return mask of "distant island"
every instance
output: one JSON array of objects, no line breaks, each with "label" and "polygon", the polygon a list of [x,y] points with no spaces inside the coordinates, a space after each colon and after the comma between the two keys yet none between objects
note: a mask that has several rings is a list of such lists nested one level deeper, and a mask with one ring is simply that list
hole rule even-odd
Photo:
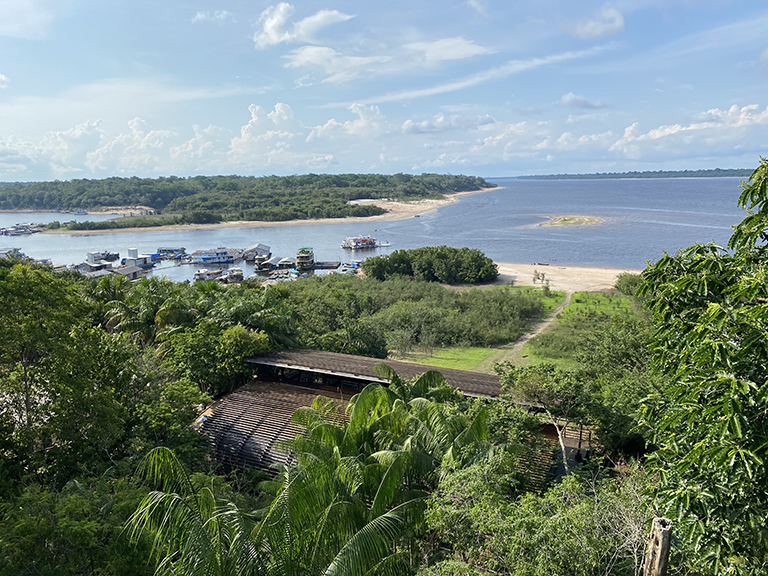
[{"label": "distant island", "polygon": [[328,175],[306,174],[307,175],[254,177],[246,176],[201,176],[189,177],[78,179],[67,181],[20,183],[4,183],[0,188],[0,211],[32,210],[117,212],[126,207],[139,207],[140,216],[101,221],[53,223],[48,228],[63,228],[67,230],[89,230],[139,228],[186,224],[214,224],[228,221],[275,222],[299,220],[380,216],[387,213],[388,209],[360,200],[371,200],[409,202],[446,200],[449,196],[496,187],[479,177],[456,175],[430,174],[413,175],[349,174]]},{"label": "distant island", "polygon": [[517,179],[528,180],[567,180],[590,179],[634,179],[665,178],[698,178],[731,177],[747,178],[751,175],[753,170],[749,169],[718,169],[696,170],[668,171],[639,171],[581,174],[558,174],[518,176]]}]

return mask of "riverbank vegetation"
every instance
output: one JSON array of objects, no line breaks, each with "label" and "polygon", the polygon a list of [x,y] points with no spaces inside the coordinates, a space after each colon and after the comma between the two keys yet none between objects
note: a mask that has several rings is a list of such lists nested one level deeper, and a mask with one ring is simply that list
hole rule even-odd
[{"label": "riverbank vegetation", "polygon": [[[270,474],[221,466],[189,424],[202,404],[247,380],[243,355],[295,345],[345,352],[385,354],[393,335],[415,326],[419,341],[486,342],[525,330],[543,311],[534,294],[503,287],[456,289],[411,278],[320,278],[268,287],[250,283],[228,287],[206,282],[189,285],[145,278],[131,284],[113,276],[94,280],[0,259],[0,563],[0,574],[92,575],[205,574],[233,575],[344,574],[458,575],[640,574],[651,518],[665,514],[674,521],[670,574],[719,576],[763,574],[768,563],[766,527],[768,360],[764,339],[768,310],[768,274],[765,265],[768,218],[768,161],[762,161],[739,201],[750,213],[734,231],[728,250],[701,244],[661,259],[637,277],[622,276],[619,284],[635,301],[584,297],[572,315],[588,317],[575,333],[569,364],[499,365],[504,395],[499,399],[463,398],[433,371],[406,382],[385,367],[379,369],[389,385],[371,384],[347,403],[322,397],[292,416],[298,433],[289,446],[295,460]],[[640,298],[651,314],[639,313]]]},{"label": "riverbank vegetation", "polygon": [[474,284],[491,282],[498,277],[498,268],[494,262],[477,249],[459,248],[444,246],[427,247],[405,250],[398,250],[386,255],[371,257],[363,261],[362,268],[366,275],[378,280],[384,280],[394,276],[409,277],[430,282],[439,282],[447,284]]},{"label": "riverbank vegetation", "polygon": [[109,178],[101,180],[82,179],[65,181],[23,183],[10,183],[0,187],[0,210],[42,210],[107,209],[111,207],[144,206],[166,218],[122,218],[100,222],[72,223],[67,225],[69,229],[77,230],[156,226],[180,223],[205,223],[225,220],[278,221],[326,218],[363,217],[386,213],[384,209],[372,205],[350,204],[352,200],[367,199],[419,200],[426,198],[442,198],[444,194],[477,190],[496,186],[476,177],[429,174],[416,175],[400,174],[390,175],[362,174],[320,175],[308,174],[299,176],[269,177],[218,176],[140,178]]}]

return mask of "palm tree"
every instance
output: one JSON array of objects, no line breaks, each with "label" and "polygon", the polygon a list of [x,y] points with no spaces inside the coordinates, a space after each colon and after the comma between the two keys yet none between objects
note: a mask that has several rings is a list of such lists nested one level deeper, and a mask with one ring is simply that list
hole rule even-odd
[{"label": "palm tree", "polygon": [[218,499],[210,487],[195,488],[170,450],[156,449],[148,455],[140,471],[160,489],[149,494],[131,519],[133,536],[144,530],[155,531],[155,551],[160,559],[157,573],[235,575],[255,574],[273,576],[316,575],[361,576],[369,574],[404,574],[418,561],[413,554],[414,533],[421,527],[426,495],[436,486],[440,467],[462,465],[481,454],[487,434],[484,409],[472,421],[446,412],[437,398],[447,393],[445,380],[434,371],[408,382],[392,377],[393,389],[372,383],[350,401],[346,415],[331,399],[318,397],[311,407],[297,410],[292,419],[304,429],[289,445],[294,465],[280,467],[275,478],[259,485],[273,497],[268,507],[247,514],[225,500]]}]

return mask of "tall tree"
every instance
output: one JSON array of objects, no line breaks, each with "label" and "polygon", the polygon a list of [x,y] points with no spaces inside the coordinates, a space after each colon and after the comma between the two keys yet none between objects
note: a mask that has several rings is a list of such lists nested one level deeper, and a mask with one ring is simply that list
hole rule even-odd
[{"label": "tall tree", "polygon": [[714,244],[694,245],[673,256],[666,255],[643,273],[642,295],[646,296],[657,328],[653,353],[656,369],[673,383],[650,399],[644,409],[644,422],[657,449],[649,460],[650,469],[658,474],[654,493],[667,513],[677,519],[677,528],[699,559],[697,568],[711,574],[755,574],[764,572],[768,566],[768,491],[768,466],[768,346],[765,341],[768,328],[768,160],[763,159],[744,186],[738,204],[749,211],[747,217],[735,228],[726,251]]}]

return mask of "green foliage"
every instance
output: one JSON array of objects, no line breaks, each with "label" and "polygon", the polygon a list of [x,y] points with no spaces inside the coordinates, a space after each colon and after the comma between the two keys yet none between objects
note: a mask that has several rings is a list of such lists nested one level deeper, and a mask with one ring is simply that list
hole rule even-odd
[{"label": "green foliage", "polygon": [[548,329],[531,339],[526,345],[527,351],[538,359],[553,361],[563,360],[572,363],[577,360],[582,350],[586,349],[585,336],[606,325],[613,316],[634,313],[633,301],[629,297],[612,294],[577,292],[572,295],[571,303],[557,317],[554,322]]},{"label": "green foliage", "polygon": [[168,371],[178,377],[197,383],[201,391],[216,397],[223,395],[246,381],[252,371],[242,359],[270,349],[269,339],[263,332],[250,330],[238,324],[225,329],[209,321],[202,321],[193,328],[177,332],[171,335],[163,351],[163,362]]},{"label": "green foliage", "polygon": [[150,537],[142,537],[132,546],[124,532],[124,526],[146,492],[144,488],[123,479],[103,478],[80,482],[72,479],[61,491],[50,490],[35,484],[25,487],[17,498],[0,506],[0,517],[3,521],[0,531],[0,576],[32,575],[63,576],[85,574],[107,574],[115,576],[150,575],[154,572],[149,561]]},{"label": "green foliage", "polygon": [[183,223],[208,223],[228,219],[278,221],[298,219],[369,216],[385,213],[383,209],[370,205],[349,204],[353,199],[390,198],[404,200],[438,197],[446,193],[476,190],[495,186],[475,177],[431,174],[413,175],[402,174],[388,175],[363,174],[321,175],[309,174],[283,177],[199,176],[190,178],[164,177],[153,179],[136,177],[7,184],[0,188],[0,210],[64,210],[135,206],[146,206],[156,210],[182,216],[167,218],[122,218],[101,222],[84,222],[67,225],[71,229],[125,228]]},{"label": "green foliage", "polygon": [[768,498],[764,489],[768,482],[768,418],[768,350],[764,344],[768,315],[768,280],[765,258],[768,223],[768,160],[763,159],[744,187],[738,204],[749,211],[743,222],[734,228],[727,253],[716,245],[694,245],[673,256],[666,255],[643,273],[642,294],[647,297],[655,325],[654,361],[657,371],[672,383],[647,401],[642,419],[657,449],[649,459],[649,467],[658,477],[652,491],[663,511],[677,521],[676,528],[692,551],[693,567],[707,574],[758,574],[768,565]]},{"label": "green foliage", "polygon": [[[644,476],[640,470],[616,479],[605,477],[591,479],[571,475],[541,495],[530,493],[518,497],[498,481],[504,476],[492,465],[477,465],[444,476],[437,491],[428,502],[427,523],[435,532],[439,543],[447,547],[454,555],[473,567],[469,573],[527,576],[549,576],[555,574],[604,574],[635,576],[640,570],[651,515],[641,495]],[[430,566],[419,571],[419,576],[455,574],[459,564],[458,559],[444,560],[436,545],[436,551],[430,559]]]},{"label": "green foliage", "polygon": [[[191,383],[171,378],[156,361],[154,350],[140,349],[127,334],[109,332],[105,327],[106,314],[115,302],[128,302],[141,309],[128,288],[117,281],[86,282],[29,265],[0,263],[0,398],[0,535],[0,575],[44,574],[68,576],[78,574],[150,574],[149,538],[142,538],[134,548],[123,535],[123,525],[146,492],[128,480],[138,460],[158,442],[175,448],[186,462],[199,464],[205,451],[201,437],[189,427],[205,397]],[[134,286],[144,300],[151,303],[167,285],[153,282]],[[129,328],[127,315],[121,318],[128,332],[147,333],[138,328],[143,319]]]},{"label": "green foliage", "polygon": [[616,290],[627,296],[635,296],[640,285],[641,277],[639,274],[625,273],[621,273],[618,277],[615,286]]},{"label": "green foliage", "polygon": [[450,284],[473,284],[494,281],[498,276],[497,266],[479,250],[466,248],[458,249],[444,246],[426,247],[408,250],[399,250],[386,255],[369,258],[362,263],[362,269],[367,275],[378,280],[383,280],[396,275],[413,277],[420,280]]},{"label": "green foliage", "polygon": [[313,347],[321,347],[323,335],[345,327],[359,319],[364,322],[384,338],[389,349],[400,352],[417,348],[462,345],[486,346],[513,341],[525,332],[533,321],[543,315],[542,292],[523,292],[504,287],[491,290],[474,289],[463,291],[455,291],[439,285],[398,277],[381,282],[370,279],[335,275],[291,283],[285,290],[287,301],[301,319],[301,325],[307,342]]},{"label": "green foliage", "polygon": [[380,372],[391,380],[389,388],[371,384],[350,401],[347,420],[333,401],[319,396],[310,408],[298,409],[292,420],[302,431],[290,444],[295,461],[293,467],[280,467],[276,477],[260,486],[274,497],[254,514],[245,513],[240,505],[211,484],[196,484],[171,451],[156,448],[143,462],[140,473],[157,489],[146,496],[129,523],[134,538],[156,533],[154,547],[159,573],[208,574],[265,574],[270,575],[315,574],[360,575],[371,573],[407,574],[418,561],[415,536],[422,524],[425,490],[436,484],[440,466],[457,466],[482,454],[487,434],[484,408],[471,419],[444,409],[445,402],[456,402],[460,396],[435,371],[406,382],[382,365]]}]

